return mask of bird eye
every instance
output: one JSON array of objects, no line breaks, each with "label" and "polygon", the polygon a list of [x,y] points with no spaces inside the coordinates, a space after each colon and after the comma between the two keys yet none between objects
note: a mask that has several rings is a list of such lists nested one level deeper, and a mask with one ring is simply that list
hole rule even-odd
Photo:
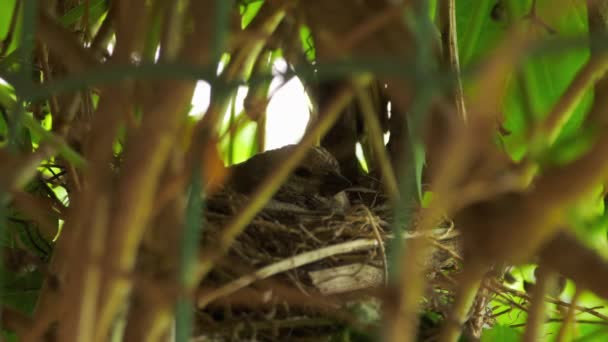
[{"label": "bird eye", "polygon": [[295,169],[294,174],[301,177],[308,178],[312,177],[312,172],[308,169],[301,167],[299,167]]}]

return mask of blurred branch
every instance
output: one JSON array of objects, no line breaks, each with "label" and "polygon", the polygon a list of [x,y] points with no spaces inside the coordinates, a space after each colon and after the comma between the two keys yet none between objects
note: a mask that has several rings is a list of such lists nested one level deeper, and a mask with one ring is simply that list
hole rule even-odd
[{"label": "blurred branch", "polygon": [[230,63],[222,74],[225,79],[230,81],[234,80],[245,79],[253,67],[268,39],[274,32],[285,16],[287,9],[293,4],[289,1],[285,1],[279,6],[272,4],[274,2],[265,2],[261,10],[246,30],[251,30],[259,34],[259,38],[245,41],[234,53],[234,55],[231,59]]},{"label": "blurred branch", "polygon": [[159,61],[165,62],[174,60],[178,53],[181,46],[184,34],[182,30],[184,27],[183,21],[186,16],[186,8],[181,1],[175,1],[162,4],[165,12],[163,17],[163,21],[160,45]]},{"label": "blurred branch", "polygon": [[[130,288],[131,284],[117,277],[113,269],[130,272],[134,267],[139,245],[153,212],[155,195],[159,186],[158,181],[166,165],[171,150],[184,117],[184,111],[190,103],[196,82],[167,80],[154,85],[150,90],[150,94],[141,105],[143,116],[141,125],[129,134],[129,147],[126,151],[114,198],[113,211],[110,217],[107,248],[115,251],[105,260],[106,266],[99,310],[100,316],[96,335],[98,341],[105,340],[106,335]],[[198,43],[208,32],[206,28],[208,3],[202,1],[191,5],[191,13],[195,23],[193,32],[187,36],[177,60],[198,64],[204,59],[208,46]],[[118,12],[119,24],[116,34],[123,35],[131,51],[139,51],[142,47],[142,39],[148,17],[141,13],[146,7],[143,1],[137,4],[131,2]],[[128,27],[133,23],[128,21],[131,14],[143,22],[136,26],[140,35],[134,36]],[[117,48],[121,45],[117,38]]]},{"label": "blurred branch", "polygon": [[564,342],[568,338],[570,333],[574,327],[575,320],[576,314],[576,305],[582,293],[580,285],[575,291],[574,295],[571,299],[570,304],[567,309],[567,313],[565,318],[556,337],[555,342]]},{"label": "blurred branch", "polygon": [[548,292],[554,277],[549,270],[540,266],[536,282],[533,286],[532,293],[532,298],[528,310],[528,315],[526,323],[526,327],[522,339],[525,342],[536,342],[543,334],[543,328],[545,320],[546,308],[544,298]]},{"label": "blurred branch", "polygon": [[97,58],[101,58],[103,56],[107,53],[106,49],[111,38],[114,33],[114,23],[117,4],[113,1],[95,36],[92,41],[89,49],[90,49]]},{"label": "blurred branch", "polygon": [[453,99],[458,115],[459,119],[466,123],[467,119],[467,114],[464,95],[460,73],[459,53],[457,40],[456,13],[456,7],[455,0],[445,0],[438,3],[438,17],[442,42],[442,53],[444,65],[449,67],[449,70],[454,74],[456,79],[453,91]]},{"label": "blurred branch", "polygon": [[454,301],[452,304],[448,315],[443,323],[439,339],[440,342],[449,342],[458,341],[464,324],[477,295],[482,279],[488,269],[480,265],[475,265],[468,262],[459,276],[458,286]]},{"label": "blurred branch", "polygon": [[48,47],[50,53],[56,57],[68,71],[76,73],[89,70],[99,65],[98,60],[76,40],[76,36],[63,27],[52,19],[46,14],[42,13],[39,17],[37,35],[38,39]]},{"label": "blurred branch", "polygon": [[[543,144],[552,145],[570,118],[576,107],[587,90],[595,83],[597,83],[596,89],[601,86],[599,82],[603,79],[608,67],[608,58],[603,54],[599,55],[593,55],[590,59],[577,74],[564,93],[555,104],[532,141],[538,143],[542,142]],[[598,90],[596,90],[595,100],[598,104],[604,102]],[[597,111],[594,106],[590,113]]]},{"label": "blurred branch", "polygon": [[[94,335],[105,336],[108,332],[109,323],[114,319],[97,316],[99,302],[90,299],[98,298],[100,267],[99,248],[111,250],[113,246],[98,246],[108,241],[106,236],[110,213],[109,203],[113,189],[112,183],[113,173],[110,166],[112,158],[112,145],[124,114],[131,110],[130,99],[131,89],[129,81],[113,87],[104,89],[91,124],[96,129],[91,131],[83,151],[91,166],[84,175],[84,180],[87,185],[86,190],[70,199],[72,204],[61,237],[56,246],[49,268],[56,277],[64,281],[61,293],[66,293],[70,296],[59,295],[51,286],[45,285],[41,294],[35,316],[36,325],[29,333],[26,339],[37,340],[45,331],[50,323],[60,314],[66,313],[57,328],[57,337],[63,341],[92,340]],[[132,54],[137,52],[139,37],[133,33],[145,30],[145,15],[143,1],[119,2],[117,22],[117,44],[112,57],[115,64],[130,64]],[[40,31],[50,50],[62,56],[64,47],[68,53],[65,58],[73,58],[76,66],[73,70],[79,72],[97,65],[77,43],[75,38],[61,29],[45,15],[40,18],[41,27],[49,29]],[[116,272],[117,268],[111,267],[111,257],[104,266],[107,273]],[[81,324],[90,319],[94,321]],[[101,304],[105,304],[103,295]],[[84,227],[90,228],[83,232]]]},{"label": "blurred branch", "polygon": [[565,231],[560,231],[551,239],[547,241],[539,251],[540,263],[548,267],[555,272],[573,280],[579,288],[587,289],[608,300],[608,261],[598,253],[586,246],[575,237]]},{"label": "blurred branch", "polygon": [[378,165],[382,178],[385,191],[393,201],[397,200],[399,196],[399,192],[397,180],[388,154],[384,142],[382,129],[378,119],[378,115],[376,115],[370,94],[361,87],[356,87],[356,94],[361,108],[361,112],[368,132],[368,136],[374,153],[374,157],[377,158]]}]

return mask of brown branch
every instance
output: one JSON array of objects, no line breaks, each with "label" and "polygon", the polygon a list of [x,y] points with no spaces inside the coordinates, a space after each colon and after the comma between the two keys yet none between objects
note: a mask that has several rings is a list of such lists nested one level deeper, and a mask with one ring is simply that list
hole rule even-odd
[{"label": "brown branch", "polygon": [[[90,162],[90,167],[84,176],[87,190],[70,198],[72,204],[61,237],[57,243],[49,270],[61,281],[62,288],[61,295],[47,285],[43,288],[35,317],[36,326],[29,335],[30,340],[38,340],[41,334],[47,329],[46,325],[65,312],[57,328],[57,337],[63,341],[77,341],[85,327],[78,324],[83,315],[97,322],[96,315],[90,316],[89,310],[97,311],[95,301],[85,302],[98,297],[94,276],[88,268],[95,269],[99,261],[92,253],[88,239],[105,235],[106,228],[93,220],[110,217],[109,207],[102,204],[110,202],[113,172],[110,168],[112,157],[112,145],[122,119],[123,113],[130,111],[129,98],[131,85],[127,82],[116,86],[105,89],[92,123],[93,130],[85,147],[85,154]],[[39,33],[51,51],[63,57],[64,52],[73,71],[84,70],[97,64],[72,36],[47,17],[42,15]],[[124,28],[117,33],[117,43],[113,58],[116,63],[129,63],[132,53],[136,52],[138,43],[142,39],[131,34],[127,35],[123,32],[132,32],[132,27],[144,27],[143,23],[136,21],[144,17],[141,12],[143,1],[120,2],[122,14],[127,16],[117,22]],[[85,233],[84,227],[93,227]],[[96,329],[92,328],[91,332],[95,335]],[[100,319],[102,328],[104,322]]]},{"label": "brown branch", "polygon": [[562,231],[558,233],[542,247],[539,254],[542,264],[548,267],[566,277],[571,279],[580,287],[587,289],[604,298],[608,299],[608,262],[596,252],[587,247],[570,234]]},{"label": "brown branch", "polygon": [[465,264],[463,271],[459,276],[459,285],[455,300],[451,307],[449,315],[444,322],[439,339],[440,342],[446,342],[457,341],[461,333],[462,328],[465,322],[470,309],[474,302],[483,277],[487,270],[477,265],[473,265],[469,264]]},{"label": "brown branch", "polygon": [[107,52],[106,49],[111,38],[114,32],[114,26],[113,26],[115,15],[116,10],[115,9],[117,6],[115,2],[112,2],[108,11],[96,34],[91,43],[89,50],[98,58],[104,57]]},{"label": "brown branch", "polygon": [[375,158],[382,177],[384,188],[391,200],[396,201],[399,197],[397,180],[388,153],[384,144],[382,129],[377,115],[375,114],[370,93],[365,91],[363,88],[357,87],[356,92],[364,122],[368,131],[368,135]]},{"label": "brown branch", "polygon": [[528,317],[526,323],[526,328],[522,340],[526,342],[532,342],[536,341],[543,335],[542,330],[545,317],[545,303],[544,299],[551,285],[552,279],[554,277],[547,268],[541,267],[540,271],[532,290],[532,300],[528,309]]},{"label": "brown branch", "polygon": [[568,336],[569,333],[573,327],[575,320],[576,308],[576,304],[582,293],[581,287],[578,287],[575,293],[571,299],[571,302],[567,309],[567,313],[562,325],[555,340],[557,342],[564,342]]},{"label": "brown branch", "polygon": [[182,41],[184,36],[182,30],[184,26],[183,21],[186,14],[182,4],[178,2],[167,3],[161,4],[161,9],[164,10],[162,31],[161,36],[159,61],[171,61],[176,58],[180,50]]},{"label": "brown branch", "polygon": [[[483,99],[473,99],[470,113],[474,113],[466,126],[462,121],[455,123],[452,134],[442,148],[438,165],[433,165],[432,182],[435,195],[418,228],[422,230],[429,230],[447,212],[453,211],[459,201],[458,192],[460,183],[467,179],[467,174],[476,158],[486,153],[495,122],[487,113],[491,113],[496,108],[505,89],[506,79],[522,56],[522,52],[529,42],[520,31],[514,30],[488,59],[475,83]],[[418,313],[419,298],[423,295],[425,266],[417,263],[421,255],[425,255],[429,247],[425,241],[419,240],[410,244],[402,257],[404,268],[400,275],[400,283],[408,285],[401,288],[400,316],[392,326],[395,331],[392,336],[399,336],[399,331],[415,331],[414,323]],[[457,339],[483,276],[488,266],[483,261],[469,258],[465,252],[466,265],[450,317],[442,331],[442,341],[453,341]],[[455,220],[459,228],[466,232],[468,225]],[[493,220],[483,220],[484,225]],[[465,234],[465,248],[468,240]],[[400,105],[399,100],[395,104]]]},{"label": "brown branch", "polygon": [[460,68],[457,38],[456,15],[456,9],[455,0],[445,0],[439,2],[438,12],[439,22],[442,41],[442,50],[444,63],[454,74],[456,78],[456,84],[453,93],[453,101],[456,107],[459,119],[466,123],[467,115],[461,77],[460,76]]},{"label": "brown branch", "polygon": [[41,43],[45,44],[48,48],[50,53],[56,57],[69,72],[83,72],[99,65],[98,60],[78,42],[73,34],[56,22],[46,14],[42,13],[39,17],[38,23],[37,36]]},{"label": "brown branch", "polygon": [[10,331],[15,332],[18,337],[22,338],[25,334],[32,326],[32,319],[26,315],[16,311],[4,307],[2,308],[1,323],[3,329]]},{"label": "brown branch", "polygon": [[[114,209],[110,224],[108,249],[112,248],[113,254],[105,260],[110,267],[128,272],[133,269],[139,245],[152,214],[160,176],[165,168],[180,127],[183,122],[184,109],[189,105],[196,83],[195,81],[165,81],[151,88],[151,95],[141,105],[144,113],[142,123],[129,137],[129,145],[125,155],[114,201]],[[206,1],[199,1],[191,5],[193,19],[195,23],[194,30],[187,38],[183,48],[177,59],[200,65],[206,59],[207,45],[198,43],[201,38],[209,34],[207,16],[210,3]],[[107,273],[102,291],[100,309],[102,324],[98,330],[98,340],[103,340],[109,326],[119,309],[131,285]],[[119,11],[119,18],[129,18]],[[118,34],[125,31],[117,30]]]}]

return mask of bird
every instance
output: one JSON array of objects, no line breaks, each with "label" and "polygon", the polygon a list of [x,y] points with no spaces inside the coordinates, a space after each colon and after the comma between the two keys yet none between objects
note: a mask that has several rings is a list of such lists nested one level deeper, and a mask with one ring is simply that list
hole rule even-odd
[{"label": "bird", "polygon": [[[339,164],[335,157],[323,147],[313,147],[273,196],[266,206],[265,210],[298,212],[299,211],[316,211],[341,212],[348,206],[348,202],[343,191],[352,185],[341,173]],[[252,195],[255,190],[265,178],[269,176],[288,156],[292,154],[297,145],[289,145],[257,154],[244,162],[230,166],[228,170],[230,176],[225,186],[227,190],[247,197]]]}]

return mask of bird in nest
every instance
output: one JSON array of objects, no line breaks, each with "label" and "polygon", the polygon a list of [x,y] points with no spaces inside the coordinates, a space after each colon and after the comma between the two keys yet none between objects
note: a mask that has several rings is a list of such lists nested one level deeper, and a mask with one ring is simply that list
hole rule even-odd
[{"label": "bird in nest", "polygon": [[[348,206],[348,200],[344,192],[352,184],[340,172],[340,167],[334,156],[323,147],[313,147],[273,196],[264,208],[264,212],[290,212],[294,214],[315,212],[320,213],[342,213]],[[239,197],[243,200],[252,195],[256,188],[292,153],[297,145],[288,145],[281,148],[267,151],[256,155],[246,161],[229,167],[229,178],[224,186],[223,197],[230,193],[232,197]]]}]

